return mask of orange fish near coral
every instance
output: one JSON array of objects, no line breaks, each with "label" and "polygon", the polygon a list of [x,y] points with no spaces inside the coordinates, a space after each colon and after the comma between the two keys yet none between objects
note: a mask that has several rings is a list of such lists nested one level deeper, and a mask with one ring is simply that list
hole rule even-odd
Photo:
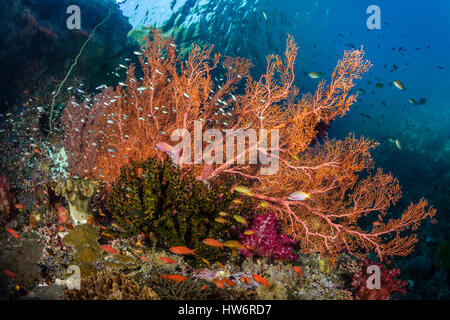
[{"label": "orange fish near coral", "polygon": [[223,249],[223,245],[220,241],[213,239],[204,239],[203,242],[205,244],[212,247],[217,247]]},{"label": "orange fish near coral", "polygon": [[5,227],[5,230],[11,234],[12,236],[18,240],[20,240],[20,237],[16,231],[7,227]]},{"label": "orange fish near coral", "polygon": [[224,278],[222,279],[214,278],[213,281],[216,285],[218,287],[222,289],[224,289],[225,283],[226,283],[226,279]]},{"label": "orange fish near coral", "polygon": [[302,275],[302,268],[297,266],[293,266],[292,268],[294,272],[296,272],[299,276],[301,279]]},{"label": "orange fish near coral", "polygon": [[221,268],[225,270],[226,270],[226,268],[222,263],[218,262],[217,261],[217,265]]},{"label": "orange fish near coral", "polygon": [[149,261],[149,259],[148,258],[144,256],[140,256],[140,259],[144,261]]},{"label": "orange fish near coral", "polygon": [[256,274],[252,274],[253,279],[257,282],[267,287],[270,287],[270,285],[265,278]]},{"label": "orange fish near coral", "polygon": [[112,248],[111,246],[105,244],[101,246],[103,250],[109,253],[111,253],[117,255],[117,251]]},{"label": "orange fish near coral", "polygon": [[178,247],[173,247],[168,250],[171,252],[177,254],[185,255],[189,255],[191,254],[196,255],[195,250],[197,249],[193,249],[193,250],[186,247],[180,246],[176,246]]},{"label": "orange fish near coral", "polygon": [[237,285],[236,282],[232,281],[233,280],[226,279],[226,284],[231,287],[233,287]]},{"label": "orange fish near coral", "polygon": [[251,279],[249,277],[245,276],[241,276],[240,281],[246,284],[250,284],[251,283]]},{"label": "orange fish near coral", "polygon": [[18,275],[8,270],[4,270],[3,272],[9,277],[14,278],[18,278]]},{"label": "orange fish near coral", "polygon": [[206,259],[202,258],[202,261],[209,266],[210,266],[210,262]]},{"label": "orange fish near coral", "polygon": [[172,274],[170,275],[161,275],[162,278],[165,279],[171,280],[177,282],[183,282],[187,280],[188,278],[181,275]]},{"label": "orange fish near coral", "polygon": [[206,290],[205,289],[207,286],[207,284],[205,284],[201,287],[200,291]]},{"label": "orange fish near coral", "polygon": [[15,208],[20,209],[20,210],[25,208],[25,206],[26,205],[22,204],[19,203],[15,205]]},{"label": "orange fish near coral", "polygon": [[160,260],[167,264],[173,264],[177,263],[177,261],[169,257],[161,257]]}]

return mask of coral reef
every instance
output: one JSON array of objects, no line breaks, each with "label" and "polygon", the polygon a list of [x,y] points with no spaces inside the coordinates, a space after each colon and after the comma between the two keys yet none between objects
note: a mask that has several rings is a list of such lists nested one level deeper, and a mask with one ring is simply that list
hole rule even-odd
[{"label": "coral reef", "polygon": [[84,224],[76,227],[63,238],[63,242],[73,247],[75,250],[74,262],[79,265],[82,277],[89,275],[96,271],[96,267],[93,263],[100,257],[103,251],[97,241],[100,237],[98,232],[95,228],[88,224]]},{"label": "coral reef", "polygon": [[14,199],[12,194],[10,193],[8,181],[6,177],[0,174],[0,223],[6,223],[11,219],[12,219],[14,212]]},{"label": "coral reef", "polygon": [[[276,138],[271,135],[271,152],[265,151],[266,156],[277,161],[280,167],[269,175],[264,174],[267,167],[258,164],[248,165],[241,161],[247,152],[250,156],[258,150],[258,144],[247,144],[245,154],[235,153],[225,162],[208,163],[188,162],[192,155],[187,152],[178,158],[179,170],[191,169],[197,180],[216,181],[229,177],[250,179],[253,183],[249,195],[256,211],[260,201],[265,201],[269,210],[275,213],[283,232],[300,242],[302,252],[309,253],[319,252],[333,257],[343,250],[359,257],[374,251],[380,258],[409,255],[417,241],[416,235],[402,232],[411,229],[415,230],[425,218],[434,216],[436,211],[423,199],[409,206],[398,220],[387,218],[387,210],[401,198],[401,191],[397,179],[379,169],[372,173],[373,161],[369,152],[378,144],[363,137],[357,139],[351,135],[342,141],[330,141],[310,146],[317,134],[316,128],[319,123],[325,125],[337,117],[343,116],[357,99],[357,95],[350,92],[356,82],[370,67],[362,49],[346,51],[332,74],[330,84],[322,80],[314,94],[297,97],[298,89],[294,87],[294,64],[297,48],[292,38],[288,37],[284,60],[275,55],[268,56],[266,73],[256,82],[247,74],[251,63],[244,59],[227,57],[222,62],[219,55],[211,56],[211,48],[192,47],[185,62],[181,60],[170,38],[165,38],[159,31],[153,30],[145,43],[139,56],[141,69],[144,75],[140,80],[136,78],[133,63],[128,68],[126,82],[116,88],[114,96],[106,95],[104,109],[91,131],[94,136],[103,131],[92,176],[110,185],[118,179],[122,167],[132,162],[151,158],[166,159],[168,151],[155,147],[163,143],[170,144],[169,138],[176,128],[192,133],[197,120],[202,124],[202,129],[213,129],[227,133],[213,142],[215,146],[235,133],[226,129],[251,128],[257,130],[275,131],[280,138],[278,146],[275,142]],[[210,76],[213,69],[223,67],[226,71],[221,83],[214,83]],[[369,217],[375,221],[369,229],[359,226],[360,219]],[[302,192],[309,197],[300,201],[288,199],[293,192]],[[242,94],[238,94],[237,89],[242,78],[248,78]],[[213,148],[207,138],[200,147]],[[185,146],[189,151],[197,147],[191,141]]]},{"label": "coral reef", "polygon": [[286,300],[288,296],[287,294],[287,290],[280,282],[276,281],[271,278],[267,280],[270,286],[269,287],[265,286],[259,286],[256,290],[256,296],[258,300]]},{"label": "coral reef", "polygon": [[55,188],[55,193],[57,196],[62,195],[68,201],[69,205],[69,211],[72,218],[76,224],[82,224],[87,222],[87,219],[90,213],[90,209],[89,207],[92,196],[96,193],[100,192],[99,187],[99,182],[92,180],[67,178],[65,181],[58,182]]},{"label": "coral reef", "polygon": [[246,230],[247,234],[243,233],[238,236],[243,246],[239,249],[246,258],[253,256],[258,256],[278,259],[297,260],[297,256],[293,252],[292,246],[295,242],[295,241],[283,233],[279,233],[279,226],[273,213],[270,212],[266,214],[255,214],[252,218],[251,227]]},{"label": "coral reef", "polygon": [[[388,269],[384,267],[384,265],[375,262],[368,259],[365,259],[360,261],[359,265],[360,271],[354,274],[354,277],[351,284],[354,289],[354,295],[356,300],[385,300],[392,299],[394,294],[401,294],[405,296],[408,285],[408,281],[395,279],[400,276],[401,273],[399,269]],[[369,266],[374,266],[374,265],[379,267],[381,272],[380,279],[380,288],[368,288],[367,281],[371,273],[367,272]]]},{"label": "coral reef", "polygon": [[43,254],[43,246],[35,239],[29,239],[18,242],[18,244],[11,246],[0,253],[0,270],[2,270],[2,274],[0,276],[2,284],[7,280],[3,270],[7,270],[13,273],[17,276],[15,280],[18,285],[26,290],[30,290],[34,288],[42,278],[41,271],[39,264]]},{"label": "coral reef", "polygon": [[64,300],[159,300],[158,296],[150,287],[140,287],[138,283],[132,279],[118,272],[112,271],[100,271],[95,274],[81,280],[81,285],[80,290],[76,289],[71,289],[67,290],[63,293],[61,298]]}]

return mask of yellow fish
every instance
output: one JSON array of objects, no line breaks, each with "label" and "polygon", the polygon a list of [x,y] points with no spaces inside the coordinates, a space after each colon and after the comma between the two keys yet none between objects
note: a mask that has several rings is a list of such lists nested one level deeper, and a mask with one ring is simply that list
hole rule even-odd
[{"label": "yellow fish", "polygon": [[216,218],[215,221],[219,223],[222,223],[223,224],[227,222],[224,218],[218,217],[220,218]]},{"label": "yellow fish", "polygon": [[247,225],[248,222],[247,221],[243,216],[239,215],[235,215],[233,216],[235,220],[242,224]]},{"label": "yellow fish", "polygon": [[223,217],[228,215],[229,214],[223,211],[222,211],[218,213],[220,214],[219,215]]},{"label": "yellow fish", "polygon": [[237,205],[243,204],[242,200],[236,199],[232,201],[234,204],[239,204]]},{"label": "yellow fish", "polygon": [[223,246],[230,248],[238,248],[242,247],[242,245],[239,241],[233,240],[228,240],[223,243]]},{"label": "yellow fish", "polygon": [[246,230],[245,232],[244,230],[244,235],[250,235],[255,233],[255,231],[253,230]]},{"label": "yellow fish", "polygon": [[266,201],[262,201],[259,203],[259,207],[260,206],[263,208],[268,208],[269,207],[269,203]]},{"label": "yellow fish", "polygon": [[244,186],[238,186],[234,188],[234,190],[240,193],[242,193],[247,195],[251,197],[252,195],[253,197],[253,194],[249,188]]}]

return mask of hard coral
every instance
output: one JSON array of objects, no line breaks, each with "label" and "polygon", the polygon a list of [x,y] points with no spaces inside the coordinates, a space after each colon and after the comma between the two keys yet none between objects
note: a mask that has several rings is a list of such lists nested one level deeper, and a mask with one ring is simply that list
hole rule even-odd
[{"label": "hard coral", "polygon": [[102,271],[81,280],[81,285],[80,290],[76,289],[70,289],[65,291],[60,299],[67,300],[159,300],[158,296],[150,287],[142,287],[134,280],[118,272],[112,271]]},{"label": "hard coral", "polygon": [[255,255],[258,256],[276,259],[285,259],[293,261],[297,259],[297,255],[293,251],[292,245],[296,242],[293,239],[283,233],[279,232],[279,226],[273,213],[269,213],[265,214],[255,214],[252,219],[252,223],[249,229],[252,233],[250,234],[240,234],[239,238],[244,246],[240,250],[243,255],[247,258]]},{"label": "hard coral", "polygon": [[56,186],[55,193],[57,196],[61,195],[65,197],[69,204],[69,208],[70,214],[75,223],[78,224],[86,223],[88,217],[90,213],[89,209],[91,198],[97,191],[98,193],[99,184],[97,181],[82,179],[76,179],[68,178],[64,181],[60,181]]},{"label": "hard coral", "polygon": [[[351,284],[354,289],[354,297],[358,300],[388,300],[393,298],[393,294],[400,294],[405,295],[408,287],[408,281],[397,280],[401,273],[399,269],[386,269],[381,263],[377,263],[368,259],[365,259],[360,261],[359,268],[360,268],[359,272],[355,273]],[[373,274],[367,272],[369,266],[378,266],[381,272],[380,277],[380,288],[369,288],[368,283],[368,278]]]}]

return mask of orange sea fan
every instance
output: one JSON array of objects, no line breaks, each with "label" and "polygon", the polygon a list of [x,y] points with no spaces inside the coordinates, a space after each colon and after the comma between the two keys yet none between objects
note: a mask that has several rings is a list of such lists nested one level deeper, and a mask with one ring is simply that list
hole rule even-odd
[{"label": "orange sea fan", "polygon": [[[424,199],[410,206],[399,219],[387,220],[388,209],[400,199],[401,191],[397,180],[379,169],[372,173],[374,165],[370,152],[378,143],[366,138],[350,135],[343,140],[326,141],[322,144],[310,145],[317,134],[316,128],[319,123],[327,124],[335,118],[344,115],[358,97],[350,92],[358,78],[370,68],[370,61],[364,60],[363,49],[346,51],[334,70],[329,83],[322,81],[314,94],[297,98],[299,91],[294,85],[294,64],[297,48],[292,38],[288,37],[284,59],[274,55],[268,56],[266,72],[256,81],[249,75],[250,61],[240,58],[221,58],[219,54],[211,56],[212,48],[193,46],[184,61],[172,40],[153,29],[139,56],[143,77],[138,79],[133,65],[129,66],[126,80],[113,91],[103,93],[101,113],[96,113],[93,132],[101,131],[92,176],[104,182],[108,186],[116,180],[122,167],[130,162],[154,157],[168,161],[167,154],[155,147],[159,143],[176,144],[169,139],[176,128],[193,132],[195,122],[200,121],[204,129],[216,129],[223,134],[216,142],[225,141],[230,134],[229,129],[277,130],[280,138],[278,146],[267,148],[266,155],[278,160],[279,169],[271,175],[261,175],[262,165],[236,162],[259,147],[246,142],[244,152],[233,151],[231,159],[221,163],[206,164],[202,162],[190,164],[178,164],[181,169],[192,169],[197,178],[210,184],[219,183],[221,178],[228,175],[248,181],[255,210],[270,210],[275,213],[282,226],[284,232],[299,240],[303,252],[317,252],[333,256],[344,250],[360,256],[372,251],[380,257],[410,254],[417,237],[403,232],[416,228],[422,220],[435,214],[435,210]],[[288,200],[288,195],[296,191],[308,193],[310,197],[301,201]],[[372,228],[364,228],[359,225],[363,217],[373,222]],[[214,80],[213,72],[223,73],[223,80]],[[200,147],[206,148],[211,142],[203,140]],[[264,209],[257,205],[261,200],[267,201]]]}]

